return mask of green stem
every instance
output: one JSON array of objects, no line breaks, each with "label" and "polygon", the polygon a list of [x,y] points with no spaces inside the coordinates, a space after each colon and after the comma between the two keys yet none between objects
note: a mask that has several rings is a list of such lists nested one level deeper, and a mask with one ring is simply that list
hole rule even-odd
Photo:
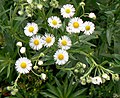
[{"label": "green stem", "polygon": [[88,72],[82,77],[84,78],[89,75],[94,68],[96,66],[92,65]]},{"label": "green stem", "polygon": [[14,86],[17,86],[17,82],[21,75],[21,73],[19,73],[19,74],[15,81]]},{"label": "green stem", "polygon": [[33,74],[39,77],[41,77],[41,75],[39,75],[32,70],[31,70]]}]

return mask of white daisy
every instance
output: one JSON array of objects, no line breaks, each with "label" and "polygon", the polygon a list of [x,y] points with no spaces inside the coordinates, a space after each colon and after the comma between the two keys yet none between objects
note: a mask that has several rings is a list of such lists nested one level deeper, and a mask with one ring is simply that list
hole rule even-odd
[{"label": "white daisy", "polygon": [[30,38],[29,46],[34,50],[38,50],[42,48],[43,44],[42,38],[38,35],[34,35],[34,36],[31,37],[33,38]]},{"label": "white daisy", "polygon": [[42,37],[44,45],[44,46],[49,47],[53,45],[55,41],[55,38],[53,34],[44,34],[46,35]]},{"label": "white daisy", "polygon": [[32,64],[30,60],[25,57],[22,57],[20,58],[16,61],[15,66],[16,70],[20,73],[27,74],[25,73],[29,73],[29,72],[32,68]]},{"label": "white daisy", "polygon": [[59,49],[59,51],[58,49],[54,55],[54,60],[57,62],[55,63],[59,65],[63,65],[68,61],[69,57],[68,54],[65,50]]},{"label": "white daisy", "polygon": [[55,16],[52,16],[48,18],[48,20],[49,26],[50,26],[57,29],[58,28],[60,28],[62,24],[61,25],[61,21],[59,17]]},{"label": "white daisy", "polygon": [[68,24],[68,27],[67,25],[66,30],[70,33],[80,33],[80,30],[81,32],[83,22],[82,19],[79,18],[79,17],[76,17],[72,18]]},{"label": "white daisy", "polygon": [[64,18],[68,18],[73,17],[74,13],[75,15],[75,10],[74,6],[70,4],[65,4],[67,5],[63,5],[63,7],[61,9],[61,14]]},{"label": "white daisy", "polygon": [[24,31],[25,35],[30,37],[36,34],[37,34],[38,30],[38,25],[35,23],[27,23],[27,24],[24,29]]},{"label": "white daisy", "polygon": [[94,24],[91,22],[88,21],[84,22],[82,26],[83,26],[82,28],[82,32],[83,30],[85,35],[89,35],[93,33],[95,28]]},{"label": "white daisy", "polygon": [[66,50],[70,49],[70,48],[72,44],[71,43],[71,39],[67,36],[61,36],[63,37],[59,38],[58,42],[58,46],[63,49]]}]

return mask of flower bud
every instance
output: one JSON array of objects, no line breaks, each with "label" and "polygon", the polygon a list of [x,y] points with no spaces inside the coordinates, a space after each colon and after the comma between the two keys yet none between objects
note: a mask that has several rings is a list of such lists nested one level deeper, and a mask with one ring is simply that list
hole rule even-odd
[{"label": "flower bud", "polygon": [[39,60],[38,63],[38,65],[43,65],[43,61]]},{"label": "flower bud", "polygon": [[7,90],[10,91],[13,89],[12,86],[7,86]]},{"label": "flower bud", "polygon": [[74,72],[77,73],[79,72],[78,69],[75,69]]},{"label": "flower bud", "polygon": [[85,6],[85,3],[84,2],[80,2],[79,5],[81,6]]},{"label": "flower bud", "polygon": [[11,91],[11,95],[16,95],[16,92],[15,91]]},{"label": "flower bud", "polygon": [[91,14],[90,12],[88,17],[94,19],[95,20],[96,19],[96,15],[95,14],[91,12]]},{"label": "flower bud", "polygon": [[40,53],[40,57],[44,57],[45,54],[44,53]]},{"label": "flower bud", "polygon": [[22,42],[18,42],[17,41],[16,46],[21,47],[22,47]]},{"label": "flower bud", "polygon": [[23,15],[25,13],[21,10],[19,11],[18,12],[19,15]]},{"label": "flower bud", "polygon": [[18,91],[18,89],[16,88],[12,90],[17,93]]},{"label": "flower bud", "polygon": [[27,0],[27,1],[30,5],[33,1],[34,0]]},{"label": "flower bud", "polygon": [[42,73],[41,73],[41,78],[42,80],[46,80],[46,74]]},{"label": "flower bud", "polygon": [[33,69],[37,70],[39,67],[35,65],[33,68]]},{"label": "flower bud", "polygon": [[26,48],[25,47],[21,47],[20,52],[22,54],[24,54],[26,52]]},{"label": "flower bud", "polygon": [[92,81],[92,77],[88,76],[87,78],[86,76],[86,81],[87,83],[91,83]]},{"label": "flower bud", "polygon": [[112,79],[116,81],[119,81],[119,75],[117,74],[112,74]]},{"label": "flower bud", "polygon": [[43,6],[42,4],[37,4],[37,8],[41,10]]},{"label": "flower bud", "polygon": [[105,73],[101,75],[103,76],[102,77],[107,80],[110,80],[110,77]]}]

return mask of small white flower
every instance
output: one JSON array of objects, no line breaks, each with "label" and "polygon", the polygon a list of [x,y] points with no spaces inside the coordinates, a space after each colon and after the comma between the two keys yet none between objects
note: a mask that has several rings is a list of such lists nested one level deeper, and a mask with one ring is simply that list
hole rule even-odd
[{"label": "small white flower", "polygon": [[46,80],[46,74],[42,73],[41,73],[41,78],[42,80]]},{"label": "small white flower", "polygon": [[43,61],[39,60],[38,63],[38,65],[43,65]]},{"label": "small white flower", "polygon": [[61,25],[61,21],[59,17],[55,16],[52,16],[48,18],[48,20],[49,26],[50,26],[57,29],[58,28],[60,28],[62,24]]},{"label": "small white flower", "polygon": [[95,20],[96,19],[96,15],[95,14],[91,12],[91,14],[90,12],[88,17],[94,19]]},{"label": "small white flower", "polygon": [[89,35],[93,33],[95,28],[94,24],[91,22],[87,21],[83,23],[82,28],[82,32],[83,30],[85,35]]},{"label": "small white flower", "polygon": [[27,74],[25,73],[29,73],[29,72],[32,68],[32,64],[30,60],[25,57],[22,57],[20,58],[16,61],[15,66],[16,70],[20,73]]},{"label": "small white flower", "polygon": [[73,18],[72,18],[68,24],[68,27],[67,25],[66,30],[70,33],[80,33],[81,29],[82,31],[82,26],[83,22],[82,19],[78,18],[80,17],[75,17]]},{"label": "small white flower", "polygon": [[37,4],[37,8],[41,10],[43,7],[43,5],[41,4]]},{"label": "small white flower", "polygon": [[67,36],[61,36],[63,37],[59,38],[58,42],[58,46],[63,49],[66,50],[70,49],[70,48],[72,44],[71,43],[71,39]]},{"label": "small white flower", "polygon": [[92,83],[95,84],[100,85],[102,82],[102,80],[100,76],[97,76],[92,78]]},{"label": "small white flower", "polygon": [[63,65],[68,61],[69,57],[68,53],[64,50],[60,49],[59,50],[58,49],[54,55],[54,59],[56,62],[56,64],[61,65]]},{"label": "small white flower", "polygon": [[73,16],[75,13],[75,8],[72,6],[74,5],[68,4],[64,5],[63,6],[61,9],[61,15],[65,18],[69,18],[73,17]]},{"label": "small white flower", "polygon": [[34,50],[38,50],[42,48],[43,44],[43,42],[42,38],[38,35],[34,35],[34,36],[31,37],[33,38],[30,38],[29,46]]},{"label": "small white flower", "polygon": [[25,47],[21,47],[20,52],[22,54],[24,54],[26,52],[26,48]]},{"label": "small white flower", "polygon": [[44,45],[44,46],[49,47],[53,45],[55,41],[55,39],[54,35],[50,34],[44,34],[46,35],[42,37]]},{"label": "small white flower", "polygon": [[24,31],[25,35],[30,37],[36,34],[37,34],[38,30],[38,25],[35,23],[27,23],[27,24],[24,29]]},{"label": "small white flower", "polygon": [[22,42],[18,42],[17,41],[16,46],[21,47],[22,47]]},{"label": "small white flower", "polygon": [[33,1],[34,0],[27,0],[27,1],[30,5]]}]

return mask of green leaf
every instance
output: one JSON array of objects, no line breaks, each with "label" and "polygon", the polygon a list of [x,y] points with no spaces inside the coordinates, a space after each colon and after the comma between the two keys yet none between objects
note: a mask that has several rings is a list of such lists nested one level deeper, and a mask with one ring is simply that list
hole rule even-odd
[{"label": "green leaf", "polygon": [[7,70],[7,79],[9,77],[10,73],[10,67],[11,65],[9,63]]},{"label": "green leaf", "polygon": [[79,90],[70,96],[70,98],[78,98],[79,94],[80,95],[88,89],[86,88]]},{"label": "green leaf", "polygon": [[107,41],[110,47],[111,44],[111,42],[112,34],[111,29],[107,29],[106,33]]}]

